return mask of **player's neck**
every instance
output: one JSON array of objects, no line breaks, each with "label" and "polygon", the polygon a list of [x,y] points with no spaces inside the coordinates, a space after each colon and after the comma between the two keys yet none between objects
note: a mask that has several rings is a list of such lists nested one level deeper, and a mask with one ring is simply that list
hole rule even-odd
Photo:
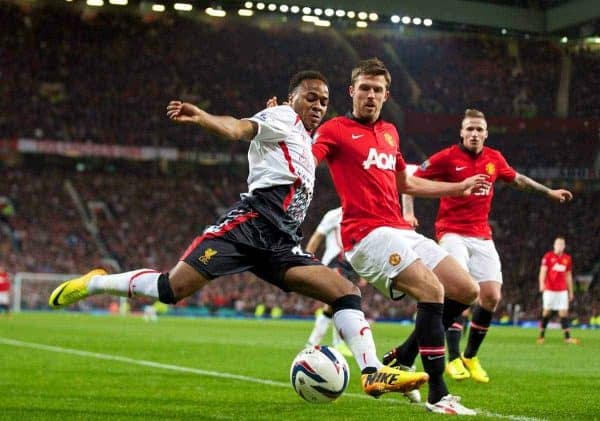
[{"label": "player's neck", "polygon": [[471,156],[473,158],[477,158],[483,151],[483,147],[481,151],[477,152],[466,148],[462,142],[459,142],[458,145],[459,149]]},{"label": "player's neck", "polygon": [[347,112],[346,117],[355,121],[362,125],[371,126],[375,125],[380,118],[380,116],[375,120],[374,121],[367,118],[362,118],[358,117],[353,113],[355,112]]}]

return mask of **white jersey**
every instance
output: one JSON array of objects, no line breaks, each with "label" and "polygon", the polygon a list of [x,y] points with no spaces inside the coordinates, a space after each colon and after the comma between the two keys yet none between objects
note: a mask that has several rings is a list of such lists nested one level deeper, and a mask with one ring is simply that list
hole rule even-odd
[{"label": "white jersey", "polygon": [[325,250],[321,260],[324,265],[327,265],[342,252],[343,249],[341,237],[341,232],[340,225],[342,217],[342,211],[341,206],[327,212],[323,217],[316,229],[318,233],[325,236]]},{"label": "white jersey", "polygon": [[298,115],[289,105],[266,108],[249,119],[258,125],[257,133],[251,141],[248,152],[249,172],[247,193],[242,194],[242,202],[248,205],[285,233],[289,234],[295,241],[300,241],[302,235],[299,227],[304,220],[312,198],[315,179],[315,166],[312,151],[312,139]]}]

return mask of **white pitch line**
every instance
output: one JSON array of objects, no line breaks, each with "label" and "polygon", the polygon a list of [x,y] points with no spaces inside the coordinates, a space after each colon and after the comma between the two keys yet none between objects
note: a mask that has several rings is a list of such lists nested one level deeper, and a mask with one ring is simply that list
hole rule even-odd
[{"label": "white pitch line", "polygon": [[[55,346],[21,341],[8,338],[0,337],[0,344],[9,345],[18,347],[42,350],[59,353],[110,361],[114,361],[136,365],[174,371],[196,374],[202,376],[229,379],[280,387],[291,387],[288,382],[282,382],[229,373],[206,370],[169,364],[165,364],[147,360],[137,359],[115,355],[99,353]],[[523,416],[507,415],[493,413],[485,410],[477,409],[477,414],[500,419],[505,419],[513,421],[546,421],[543,419]],[[374,399],[364,394],[352,393],[345,393],[343,396],[362,399]],[[404,400],[386,398],[380,402],[408,404],[408,401]]]}]

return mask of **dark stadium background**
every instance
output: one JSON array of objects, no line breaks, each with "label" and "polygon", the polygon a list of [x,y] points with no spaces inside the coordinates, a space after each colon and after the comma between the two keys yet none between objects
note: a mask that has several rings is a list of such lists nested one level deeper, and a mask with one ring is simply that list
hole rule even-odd
[{"label": "dark stadium background", "polygon": [[[191,1],[192,12],[173,11],[173,1],[130,1],[127,6],[89,6],[83,1],[2,1],[0,9],[0,262],[9,272],[80,273],[99,265],[114,270],[147,267],[168,270],[195,235],[246,190],[246,145],[219,141],[199,131],[170,123],[164,115],[167,101],[177,98],[199,104],[214,113],[250,117],[271,95],[285,96],[287,78],[297,70],[308,67],[323,71],[330,78],[332,97],[329,116],[345,113],[350,105],[346,93],[350,70],[357,59],[377,56],[385,61],[393,74],[392,95],[383,115],[398,124],[406,161],[418,163],[435,151],[457,141],[460,114],[468,107],[484,110],[491,124],[488,145],[500,149],[514,167],[545,183],[572,189],[576,199],[567,206],[554,205],[545,199],[498,186],[491,219],[504,270],[504,298],[495,318],[510,316],[518,303],[524,319],[537,319],[541,307],[536,285],[539,262],[557,234],[565,235],[573,260],[577,288],[572,317],[585,324],[600,313],[600,289],[597,284],[600,267],[600,174],[599,170],[600,48],[597,25],[598,3],[593,1],[449,1],[435,8],[432,1],[407,1],[397,12],[386,2],[337,1],[335,10],[378,13],[378,21],[366,19],[367,28],[356,28],[357,18],[325,17],[325,7],[315,0],[307,5],[324,9],[320,19],[331,21],[328,28],[301,21],[300,14],[283,13],[277,0],[273,13],[252,1],[253,17],[241,17],[236,12],[247,2],[222,2],[225,18],[210,17],[204,10],[216,3]],[[311,316],[319,304],[295,295],[286,295],[245,273],[219,280],[170,311],[177,313],[253,315],[258,304],[282,307],[285,316]],[[320,167],[315,197],[303,229],[309,236],[324,212],[338,204],[326,169]],[[366,307],[373,318],[410,319],[415,308],[409,299],[394,305],[365,287]],[[39,283],[23,286],[22,309],[44,309],[49,287]],[[422,232],[431,236],[436,201],[418,200],[416,206]],[[81,309],[110,309],[113,298],[97,297],[82,304]],[[415,17],[432,19],[432,26],[415,25]],[[390,22],[392,15],[411,18],[408,24]],[[153,3],[165,4],[166,12],[152,12]],[[139,300],[131,303],[134,311],[146,302]]]}]

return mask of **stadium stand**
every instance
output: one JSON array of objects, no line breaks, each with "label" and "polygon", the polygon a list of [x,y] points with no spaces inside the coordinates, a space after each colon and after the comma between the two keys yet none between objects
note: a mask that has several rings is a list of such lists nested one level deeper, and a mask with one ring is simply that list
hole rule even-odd
[{"label": "stadium stand", "polygon": [[[242,23],[233,27],[172,17],[145,23],[136,16],[97,13],[88,17],[63,9],[24,9],[0,2],[0,24],[6,36],[0,37],[0,60],[3,82],[0,87],[0,167],[3,177],[0,193],[15,205],[9,221],[13,235],[0,236],[2,263],[12,272],[79,273],[112,260],[124,268],[149,266],[169,269],[189,242],[245,189],[246,168],[238,165],[195,165],[188,163],[139,163],[93,158],[60,158],[13,153],[10,139],[31,138],[41,142],[64,141],[132,146],[174,147],[224,153],[228,157],[245,153],[245,146],[216,141],[192,129],[173,125],[163,116],[167,100],[179,98],[208,106],[212,112],[247,116],[264,106],[264,100],[272,95],[285,96],[287,75],[306,67],[321,69],[330,77],[332,97],[331,115],[342,114],[349,108],[346,92],[348,72],[358,57],[378,55],[388,62],[394,78],[392,95],[405,111],[406,128],[401,133],[408,162],[416,162],[457,140],[459,115],[467,106],[481,108],[490,117],[501,117],[520,130],[503,130],[503,120],[492,124],[489,146],[501,149],[512,165],[549,183],[566,184],[575,189],[576,200],[565,209],[505,188],[498,188],[492,217],[497,245],[504,263],[505,281],[503,306],[497,313],[507,312],[507,304],[520,303],[528,318],[537,318],[540,303],[535,294],[540,255],[556,234],[566,234],[577,271],[590,272],[600,260],[598,241],[600,234],[598,177],[578,181],[579,172],[592,169],[599,150],[596,129],[545,118],[554,116],[563,53],[571,55],[573,67],[569,99],[569,117],[598,116],[599,56],[592,51],[564,51],[550,41],[476,36],[436,36],[407,38],[303,29],[293,25],[274,25],[268,28]],[[319,304],[297,295],[286,295],[245,273],[220,280],[179,305],[210,309],[211,314],[228,309],[252,315],[257,305],[280,306],[287,315],[311,316]],[[367,287],[362,290],[371,318],[410,318],[415,306],[408,300],[392,304]],[[338,203],[325,169],[319,170],[320,181],[304,230],[311,233],[324,212]],[[416,207],[424,233],[431,234],[436,202],[419,200]],[[579,297],[574,309],[583,318],[600,308],[598,291]],[[64,185],[69,180],[98,231],[92,233]],[[45,305],[45,293],[28,286],[26,309]],[[96,297],[85,305],[107,307],[112,299]],[[421,127],[436,131],[423,134]],[[211,196],[209,203],[198,198]],[[107,247],[100,252],[98,241]],[[218,52],[212,46],[223,45]]]}]

